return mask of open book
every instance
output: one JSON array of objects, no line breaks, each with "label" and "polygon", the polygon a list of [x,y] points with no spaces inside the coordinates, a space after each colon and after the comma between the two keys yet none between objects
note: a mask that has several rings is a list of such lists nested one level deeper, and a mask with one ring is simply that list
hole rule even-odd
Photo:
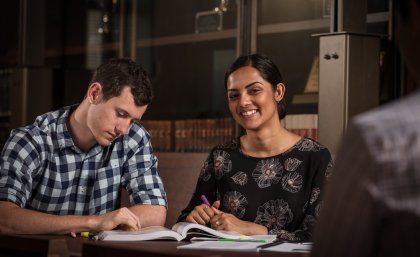
[{"label": "open book", "polygon": [[274,235],[267,235],[245,236],[236,232],[228,231],[218,231],[203,225],[184,222],[179,222],[170,229],[160,226],[153,226],[144,228],[138,231],[125,231],[119,230],[103,231],[96,235],[93,239],[108,241],[134,241],[157,240],[165,239],[168,240],[175,240],[180,241],[185,239],[189,239],[193,237],[198,237],[219,238],[237,240],[264,240],[268,242],[272,241],[277,237]]}]

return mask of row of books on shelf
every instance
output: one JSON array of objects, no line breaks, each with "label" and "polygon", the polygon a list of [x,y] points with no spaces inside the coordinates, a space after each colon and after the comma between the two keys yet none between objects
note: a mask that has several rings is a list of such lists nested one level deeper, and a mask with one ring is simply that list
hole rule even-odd
[{"label": "row of books on shelf", "polygon": [[316,114],[296,114],[292,115],[286,115],[286,116],[282,121],[282,125],[290,131],[303,137],[307,137],[316,140],[318,139],[318,115]]},{"label": "row of books on shelf", "polygon": [[[216,119],[195,119],[173,120],[142,120],[141,123],[147,129],[151,136],[153,148],[157,151],[167,152],[171,151],[180,152],[208,152],[215,146],[229,141],[236,136],[235,121],[231,118],[218,118]],[[302,136],[317,140],[318,114],[298,114],[296,115],[287,115],[282,121],[283,126],[292,132]]]},{"label": "row of books on shelf", "polygon": [[235,122],[230,118],[220,118],[216,119],[196,119],[174,120],[145,120],[140,123],[149,131],[155,151],[195,152],[206,152],[216,145],[229,141],[234,135]]}]

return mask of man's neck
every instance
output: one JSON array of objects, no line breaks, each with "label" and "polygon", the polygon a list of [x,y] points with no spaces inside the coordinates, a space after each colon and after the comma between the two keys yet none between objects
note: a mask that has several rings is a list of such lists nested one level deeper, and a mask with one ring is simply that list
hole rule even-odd
[{"label": "man's neck", "polygon": [[82,150],[88,152],[96,142],[86,123],[86,112],[84,106],[86,103],[82,102],[70,115],[68,125],[69,123],[69,130],[73,140],[74,144]]}]

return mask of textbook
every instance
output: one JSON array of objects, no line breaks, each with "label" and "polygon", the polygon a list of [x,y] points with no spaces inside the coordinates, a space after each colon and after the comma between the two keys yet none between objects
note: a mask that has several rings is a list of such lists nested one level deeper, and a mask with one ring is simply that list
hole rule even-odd
[{"label": "textbook", "polygon": [[248,236],[242,235],[236,232],[228,231],[218,231],[203,225],[185,222],[178,222],[171,229],[160,226],[145,227],[138,231],[125,231],[119,230],[103,231],[94,236],[94,239],[106,241],[135,241],[158,240],[175,240],[177,241],[188,240],[194,237],[207,238],[216,238],[236,240],[262,240],[269,242],[275,240],[276,236],[274,235],[264,235]]}]

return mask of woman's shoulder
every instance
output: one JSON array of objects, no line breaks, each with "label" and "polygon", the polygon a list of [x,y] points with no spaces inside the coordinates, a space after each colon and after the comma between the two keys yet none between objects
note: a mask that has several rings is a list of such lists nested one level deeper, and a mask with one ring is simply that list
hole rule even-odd
[{"label": "woman's shoulder", "polygon": [[293,149],[295,149],[299,151],[308,152],[313,152],[328,151],[327,147],[326,147],[317,141],[311,138],[306,137],[302,137],[294,146]]},{"label": "woman's shoulder", "polygon": [[219,150],[229,151],[236,150],[239,148],[239,138],[233,138],[231,140],[221,144],[215,146],[212,150],[212,151]]},{"label": "woman's shoulder", "polygon": [[319,142],[311,138],[303,137],[290,149],[289,153],[293,155],[294,154],[305,155],[309,157],[310,156],[314,156],[318,158],[329,159],[331,159],[331,155],[330,152],[327,147],[323,145]]}]

